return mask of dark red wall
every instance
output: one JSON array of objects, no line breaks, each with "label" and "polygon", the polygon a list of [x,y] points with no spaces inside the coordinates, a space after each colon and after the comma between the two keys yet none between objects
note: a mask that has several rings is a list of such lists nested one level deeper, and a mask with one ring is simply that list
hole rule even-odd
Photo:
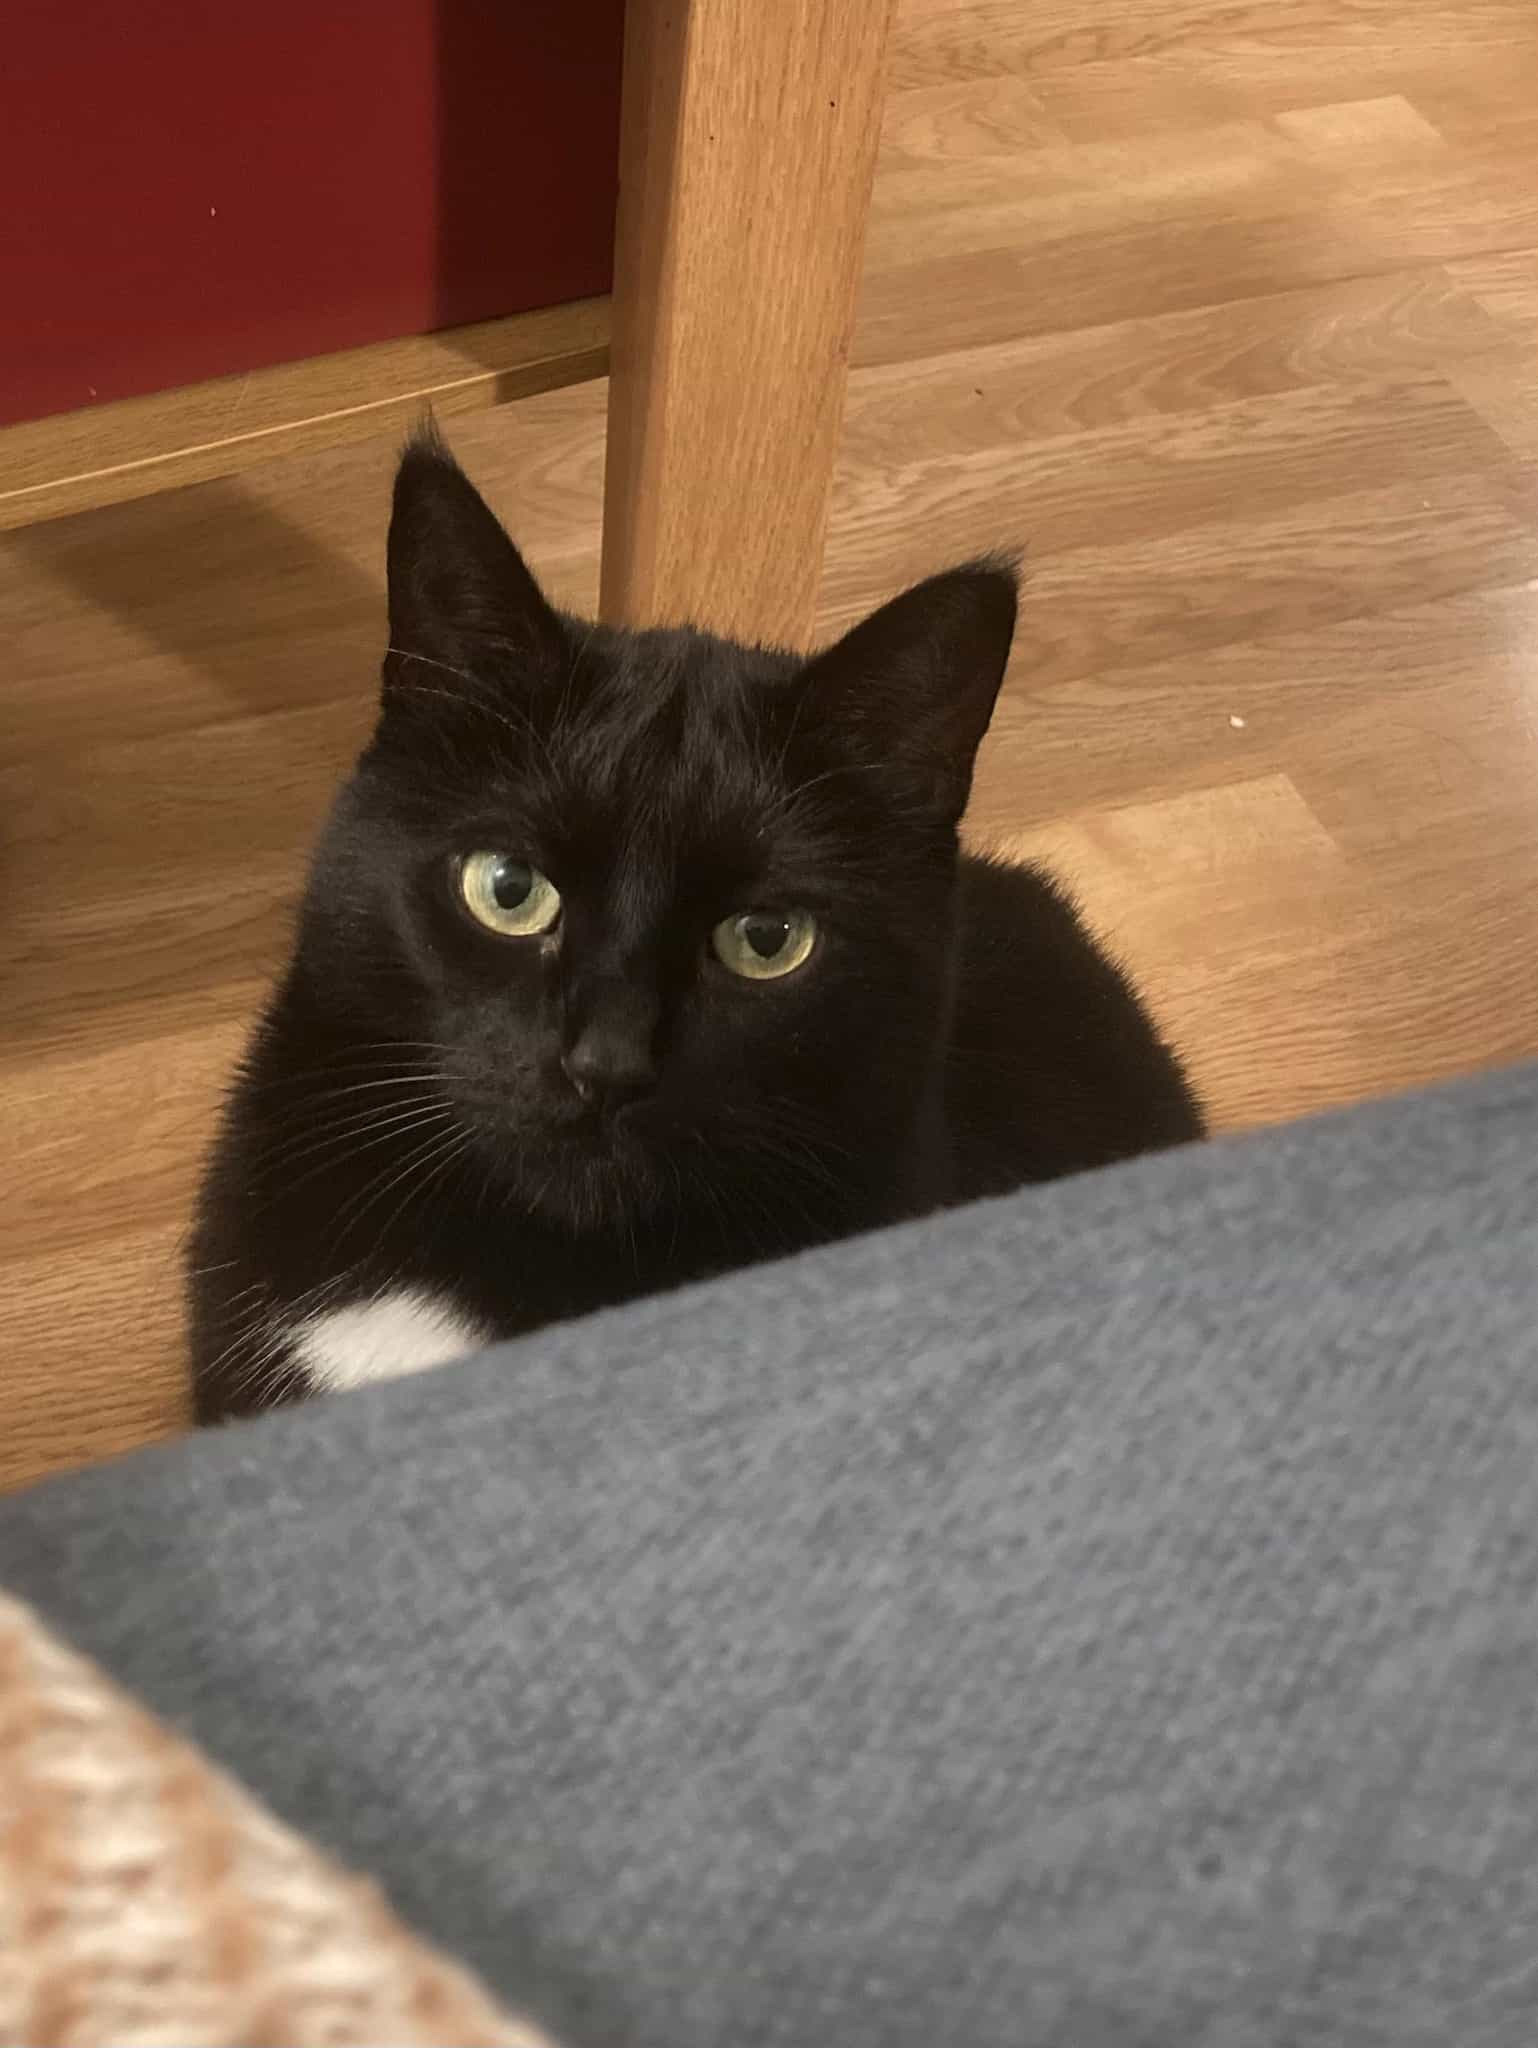
[{"label": "dark red wall", "polygon": [[623,0],[150,0],[6,0],[0,17],[0,420],[14,420],[394,336],[601,293],[610,284]]}]

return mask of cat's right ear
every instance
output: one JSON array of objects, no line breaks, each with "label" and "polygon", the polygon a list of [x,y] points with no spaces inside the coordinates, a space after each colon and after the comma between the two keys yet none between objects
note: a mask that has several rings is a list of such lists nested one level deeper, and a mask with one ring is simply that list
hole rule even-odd
[{"label": "cat's right ear", "polygon": [[404,450],[396,477],[388,541],[389,650],[385,664],[386,696],[393,680],[406,680],[415,660],[450,671],[472,669],[478,659],[496,655],[498,671],[524,672],[532,684],[561,670],[565,645],[561,624],[508,535],[432,427],[417,433]]}]

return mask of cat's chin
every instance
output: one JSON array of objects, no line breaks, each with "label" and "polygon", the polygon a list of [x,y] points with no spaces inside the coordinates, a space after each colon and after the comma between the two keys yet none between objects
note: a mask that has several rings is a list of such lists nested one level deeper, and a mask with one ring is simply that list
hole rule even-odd
[{"label": "cat's chin", "polygon": [[618,1132],[585,1131],[552,1138],[545,1147],[523,1152],[517,1172],[517,1197],[530,1212],[577,1235],[625,1232],[659,1212],[664,1200],[668,1179],[643,1145]]}]

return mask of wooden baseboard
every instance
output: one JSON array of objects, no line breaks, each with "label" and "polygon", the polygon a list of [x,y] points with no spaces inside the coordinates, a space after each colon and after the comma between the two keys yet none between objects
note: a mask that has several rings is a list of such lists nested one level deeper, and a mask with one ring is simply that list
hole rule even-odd
[{"label": "wooden baseboard", "polygon": [[230,474],[271,457],[367,437],[393,426],[403,428],[429,404],[445,417],[604,375],[608,366],[609,301],[595,298],[425,336],[400,339],[0,428],[0,530]]}]

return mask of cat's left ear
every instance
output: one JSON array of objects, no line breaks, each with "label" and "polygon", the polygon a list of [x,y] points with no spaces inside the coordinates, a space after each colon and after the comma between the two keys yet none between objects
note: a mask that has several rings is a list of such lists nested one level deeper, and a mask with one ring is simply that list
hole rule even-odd
[{"label": "cat's left ear", "polygon": [[976,751],[987,729],[1007,663],[1017,612],[1017,572],[1012,562],[988,560],[931,577],[880,608],[807,665],[804,684],[812,693],[807,713],[826,729],[831,727],[862,766],[889,773],[906,808],[918,807],[942,824],[954,826],[967,805]]},{"label": "cat's left ear", "polygon": [[478,655],[494,653],[535,680],[560,670],[565,644],[560,622],[510,538],[433,428],[420,431],[405,448],[397,473],[388,540],[388,589],[390,648],[385,667],[386,689],[398,664],[413,656],[453,669],[470,667]]}]

